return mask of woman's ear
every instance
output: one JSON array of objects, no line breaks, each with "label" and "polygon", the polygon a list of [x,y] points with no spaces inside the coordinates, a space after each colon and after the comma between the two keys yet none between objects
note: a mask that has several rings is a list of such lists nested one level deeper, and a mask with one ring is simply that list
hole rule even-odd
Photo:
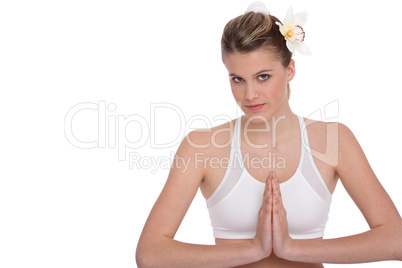
[{"label": "woman's ear", "polygon": [[293,77],[294,79],[295,73],[295,63],[294,59],[291,59],[289,64],[287,68],[287,74],[288,82],[292,81]]}]

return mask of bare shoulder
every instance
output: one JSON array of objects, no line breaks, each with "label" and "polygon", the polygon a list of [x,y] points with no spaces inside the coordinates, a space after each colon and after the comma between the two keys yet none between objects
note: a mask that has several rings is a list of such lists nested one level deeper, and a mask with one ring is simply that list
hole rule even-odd
[{"label": "bare shoulder", "polygon": [[226,156],[230,153],[232,132],[233,133],[235,119],[230,121],[229,121],[211,128],[199,129],[191,130],[183,139],[176,153],[175,160],[172,165],[172,168],[183,168],[185,162],[197,167],[196,168],[197,172],[202,172],[203,174],[201,179],[204,179],[209,166],[207,162],[212,159],[219,159]]},{"label": "bare shoulder", "polygon": [[[306,119],[306,128],[308,132],[310,145],[313,150],[324,154],[330,149],[335,153],[337,158],[339,157],[341,153],[346,154],[352,150],[361,150],[360,146],[355,136],[350,128],[344,124],[339,122],[326,122],[309,119]],[[338,163],[339,159],[335,162]]]},{"label": "bare shoulder", "polygon": [[339,136],[340,146],[349,146],[353,145],[354,146],[360,146],[355,136],[350,128],[344,124],[343,123],[339,123],[338,126],[338,130]]},{"label": "bare shoulder", "polygon": [[194,130],[187,134],[184,139],[187,146],[190,146],[195,149],[195,151],[206,153],[216,153],[216,149],[217,150],[224,148],[230,147],[230,143],[236,118],[229,121],[211,128],[202,129],[198,129]]},{"label": "bare shoulder", "polygon": [[304,118],[305,120],[305,124],[309,134],[316,135],[314,134],[322,135],[335,130],[341,135],[344,136],[348,136],[353,135],[350,129],[344,124],[340,122],[327,122],[316,120],[315,120],[308,118]]},{"label": "bare shoulder", "polygon": [[348,129],[344,124],[337,122],[327,122],[305,118],[305,127],[307,131],[310,148],[314,161],[327,184],[331,192],[333,192],[335,188],[338,176],[336,171],[339,164],[340,145],[340,141],[344,140],[345,133]]},{"label": "bare shoulder", "polygon": [[343,166],[338,167],[338,169],[342,169],[342,167],[349,166],[352,162],[356,165],[364,165],[369,167],[369,164],[364,152],[352,130],[344,124],[339,124],[339,131],[338,129],[339,137],[339,141],[338,145],[339,149],[339,164]]}]

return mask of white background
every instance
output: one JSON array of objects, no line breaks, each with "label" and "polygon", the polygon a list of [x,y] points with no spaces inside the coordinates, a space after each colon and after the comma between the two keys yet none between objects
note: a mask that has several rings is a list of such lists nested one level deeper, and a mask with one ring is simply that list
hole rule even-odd
[{"label": "white background", "polygon": [[[243,13],[251,1],[119,1],[91,1],[87,0],[53,1],[14,1],[0,2],[0,115],[1,120],[0,143],[0,267],[136,267],[134,256],[138,239],[147,216],[163,186],[169,170],[160,166],[155,172],[148,168],[130,168],[129,161],[119,158],[119,152],[124,155],[123,147],[119,149],[113,144],[144,144],[135,149],[126,148],[125,154],[136,153],[142,157],[144,167],[146,159],[168,158],[175,152],[183,135],[191,128],[207,127],[200,120],[186,128],[186,122],[193,116],[205,116],[214,126],[225,122],[213,120],[216,115],[225,115],[233,119],[239,115],[231,95],[226,71],[220,59],[220,37],[224,26],[228,20]],[[266,1],[271,13],[282,20],[289,5],[293,5],[295,11],[309,11],[309,19],[306,25],[306,43],[314,55],[310,57],[296,55],[297,76],[292,83],[291,106],[295,113],[307,117],[335,100],[339,102],[339,116],[333,120],[347,124],[359,140],[376,174],[400,211],[402,207],[400,160],[402,148],[400,121],[401,111],[401,59],[400,46],[402,42],[398,1],[339,0],[335,1],[283,1]],[[334,195],[325,238],[354,234],[367,230],[369,226],[339,183]],[[204,198],[198,194],[180,228],[176,239],[189,242],[207,244],[214,243]],[[81,149],[65,136],[65,119],[72,107],[80,103],[111,104],[106,112],[108,120],[98,118],[98,110],[87,110],[77,113],[67,131],[72,131],[78,140],[90,142],[107,136],[97,144],[103,148]],[[151,104],[160,102],[173,104],[177,109],[158,109],[151,123]],[[342,265],[342,267],[401,267],[399,262],[387,262],[383,264]],[[152,148],[151,137],[159,144],[178,140],[166,148]],[[185,116],[185,121],[180,122],[178,108]],[[145,127],[128,119],[138,119]],[[119,128],[112,125],[120,119]]]}]

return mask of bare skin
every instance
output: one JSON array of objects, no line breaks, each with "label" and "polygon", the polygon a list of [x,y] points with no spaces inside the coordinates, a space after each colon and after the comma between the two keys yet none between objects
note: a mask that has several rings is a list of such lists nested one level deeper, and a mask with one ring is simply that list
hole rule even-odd
[{"label": "bare skin", "polygon": [[[402,260],[402,222],[399,213],[372,170],[359,144],[350,130],[345,125],[334,123],[314,122],[307,127],[311,147],[313,151],[314,161],[329,190],[333,192],[339,178],[342,183],[368,222],[370,230],[364,233],[336,239],[317,239],[293,240],[288,233],[285,208],[283,207],[279,184],[291,178],[297,166],[299,156],[293,153],[300,150],[300,136],[297,119],[289,107],[287,85],[295,75],[294,60],[287,67],[283,67],[278,59],[270,52],[258,50],[245,54],[230,54],[225,56],[225,65],[230,76],[233,96],[245,114],[242,123],[241,133],[245,134],[245,130],[263,129],[265,120],[272,126],[275,118],[284,117],[275,131],[275,140],[272,132],[251,132],[241,137],[242,155],[249,154],[253,157],[260,157],[270,152],[286,159],[286,168],[273,168],[269,170],[258,168],[246,169],[254,178],[266,184],[262,205],[259,213],[256,236],[249,240],[226,240],[216,239],[216,245],[200,245],[184,243],[175,240],[174,236],[199,187],[205,198],[209,197],[220,183],[226,169],[225,165],[211,165],[208,159],[215,157],[223,161],[230,154],[230,145],[215,146],[225,144],[231,139],[231,134],[222,129],[233,129],[233,121],[214,128],[209,131],[193,131],[185,137],[175,156],[190,162],[187,168],[179,164],[172,165],[166,184],[154,206],[144,227],[137,249],[137,262],[139,267],[313,267],[322,267],[322,263],[350,263],[386,260]],[[246,105],[265,104],[257,112],[250,110]],[[277,145],[260,148],[255,147],[274,140]],[[196,145],[208,145],[201,148]]]}]

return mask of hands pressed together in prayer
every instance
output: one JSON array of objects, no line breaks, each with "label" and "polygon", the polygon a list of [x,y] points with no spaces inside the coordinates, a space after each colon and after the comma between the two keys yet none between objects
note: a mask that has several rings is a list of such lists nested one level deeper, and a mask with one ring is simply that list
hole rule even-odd
[{"label": "hands pressed together in prayer", "polygon": [[256,235],[252,242],[261,250],[261,254],[265,257],[269,257],[272,252],[277,256],[281,258],[285,258],[290,250],[293,240],[289,235],[286,215],[286,211],[283,205],[282,200],[279,183],[276,172],[269,171],[264,192],[262,205],[259,211]]}]

